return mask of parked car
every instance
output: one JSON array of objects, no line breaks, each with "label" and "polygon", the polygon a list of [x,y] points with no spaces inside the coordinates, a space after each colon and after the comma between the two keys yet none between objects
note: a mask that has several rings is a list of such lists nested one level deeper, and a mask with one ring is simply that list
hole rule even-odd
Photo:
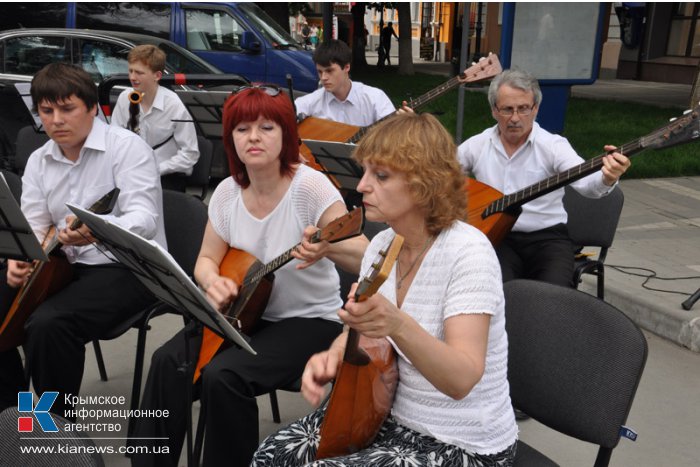
[{"label": "parked car", "polygon": [[81,29],[112,30],[147,34],[169,40],[187,49],[227,73],[236,73],[256,82],[269,82],[285,86],[287,74],[291,75],[295,89],[309,93],[318,87],[318,77],[310,53],[261,9],[252,2],[226,3],[196,3],[166,2],[132,3],[95,2],[40,3],[18,3],[3,3],[0,29],[12,29],[22,27],[61,27]]},{"label": "parked car", "polygon": [[[166,74],[179,73],[204,75],[209,74],[222,75],[221,71],[185,49],[165,39],[138,34],[108,31],[83,31],[62,28],[58,29],[25,29],[0,32],[0,156],[6,169],[13,167],[16,136],[20,128],[32,124],[32,118],[15,87],[15,83],[30,82],[34,74],[49,62],[64,61],[81,66],[99,83],[108,76],[126,73],[128,68],[127,53],[135,46],[141,44],[154,44],[166,52]],[[217,149],[212,169],[219,176],[227,175],[227,164]],[[228,88],[221,91],[227,95],[233,87],[250,84],[244,77],[231,74]],[[114,100],[123,87],[113,90]]]}]

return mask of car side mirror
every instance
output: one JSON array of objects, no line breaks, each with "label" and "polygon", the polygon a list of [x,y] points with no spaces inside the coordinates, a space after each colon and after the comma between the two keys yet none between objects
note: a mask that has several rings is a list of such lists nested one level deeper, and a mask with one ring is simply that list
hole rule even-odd
[{"label": "car side mirror", "polygon": [[247,51],[256,53],[260,52],[261,48],[261,44],[253,33],[249,31],[244,31],[241,37],[241,41],[240,45],[242,49]]}]

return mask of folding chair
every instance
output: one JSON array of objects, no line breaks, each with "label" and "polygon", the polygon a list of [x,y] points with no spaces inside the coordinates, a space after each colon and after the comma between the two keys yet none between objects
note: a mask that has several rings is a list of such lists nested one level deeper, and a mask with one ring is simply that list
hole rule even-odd
[{"label": "folding chair", "polygon": [[[641,331],[627,316],[611,305],[588,294],[569,288],[541,282],[521,279],[507,282],[504,286],[506,305],[506,326],[509,343],[508,377],[513,405],[548,427],[564,434],[599,446],[595,467],[607,467],[629,413],[647,359],[647,342]],[[519,439],[515,467],[558,465],[535,449]]]}]

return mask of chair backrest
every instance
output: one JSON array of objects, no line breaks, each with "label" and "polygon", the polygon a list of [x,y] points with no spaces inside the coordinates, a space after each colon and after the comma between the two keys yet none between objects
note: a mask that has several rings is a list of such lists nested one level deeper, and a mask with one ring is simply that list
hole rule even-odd
[{"label": "chair backrest", "polygon": [[607,196],[598,199],[586,198],[567,185],[563,202],[568,215],[567,225],[570,237],[575,245],[579,247],[586,246],[597,246],[608,249],[612,244],[624,202],[624,196],[619,186],[615,187]]},{"label": "chair backrest", "polygon": [[168,245],[168,250],[175,260],[189,276],[193,275],[194,266],[200,249],[208,217],[206,205],[198,198],[188,194],[169,190],[163,190],[163,200],[165,231]]},{"label": "chair backrest", "polygon": [[[28,416],[34,418],[31,414],[19,412],[16,407],[10,407],[0,413],[0,465],[21,465],[25,467],[62,467],[66,466],[85,467],[104,467],[104,461],[102,457],[97,451],[94,441],[83,432],[75,430],[66,433],[65,428],[69,421],[55,414],[50,415],[54,421],[59,431],[53,432],[43,432],[34,421],[34,430],[30,432],[18,432],[18,418]],[[58,450],[62,446],[66,448],[64,452],[60,454],[50,455],[45,452],[20,452],[19,446],[35,447]]]},{"label": "chair backrest", "polygon": [[37,133],[33,126],[25,126],[18,131],[16,142],[15,160],[14,162],[15,170],[19,173],[23,172],[28,159],[32,152],[33,152],[47,142],[51,138],[45,133]]},{"label": "chair backrest", "polygon": [[5,170],[0,170],[0,171],[4,177],[13,196],[18,204],[21,201],[22,185],[21,177],[15,173]]},{"label": "chair backrest", "polygon": [[208,139],[203,136],[198,136],[198,144],[200,155],[199,159],[195,165],[194,165],[192,174],[187,178],[187,186],[196,186],[201,188],[201,195],[198,197],[203,200],[206,196],[210,179],[213,154],[213,143]]},{"label": "chair backrest", "polygon": [[509,344],[508,376],[513,404],[538,421],[562,433],[600,446],[598,459],[608,459],[620,439],[620,429],[627,419],[646,361],[647,345],[644,335],[628,317],[611,305],[583,292],[546,283],[527,280],[514,280],[504,284],[506,303],[506,326]]}]

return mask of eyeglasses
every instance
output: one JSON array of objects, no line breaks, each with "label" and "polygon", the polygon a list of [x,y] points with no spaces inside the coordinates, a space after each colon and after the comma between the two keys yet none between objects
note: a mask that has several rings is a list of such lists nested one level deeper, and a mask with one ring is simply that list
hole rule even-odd
[{"label": "eyeglasses", "polygon": [[243,86],[239,87],[237,91],[233,92],[236,94],[245,90],[250,89],[258,89],[264,91],[268,96],[274,97],[280,94],[281,90],[278,86],[265,84],[263,85],[255,85]]},{"label": "eyeglasses", "polygon": [[516,113],[521,116],[526,116],[530,115],[535,106],[534,104],[530,106],[524,105],[516,107],[518,108],[509,107],[499,108],[496,106],[494,106],[498,114],[504,117],[511,117]]}]

